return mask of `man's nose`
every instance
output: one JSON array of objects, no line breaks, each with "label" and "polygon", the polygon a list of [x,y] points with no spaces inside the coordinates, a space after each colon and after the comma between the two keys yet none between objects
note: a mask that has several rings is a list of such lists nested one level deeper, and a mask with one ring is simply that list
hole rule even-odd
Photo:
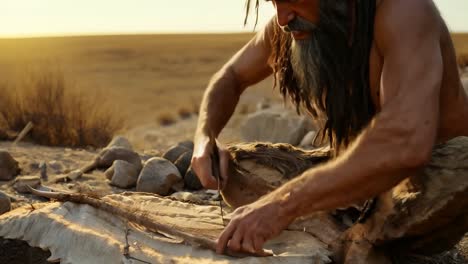
[{"label": "man's nose", "polygon": [[278,25],[282,27],[286,26],[289,22],[295,18],[295,14],[293,10],[285,6],[284,5],[284,4],[279,3],[276,5],[277,21]]}]

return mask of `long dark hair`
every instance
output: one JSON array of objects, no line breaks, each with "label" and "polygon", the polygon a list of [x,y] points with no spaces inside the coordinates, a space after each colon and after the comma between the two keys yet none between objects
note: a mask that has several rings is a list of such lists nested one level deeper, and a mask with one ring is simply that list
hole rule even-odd
[{"label": "long dark hair", "polygon": [[[319,67],[317,95],[313,96],[298,87],[291,64],[291,49],[292,39],[291,34],[284,32],[279,26],[275,27],[272,43],[272,50],[271,59],[274,63],[273,68],[275,75],[275,86],[279,86],[279,90],[285,98],[289,97],[296,106],[298,113],[303,107],[315,117],[324,119],[322,138],[327,138],[337,155],[341,147],[346,147],[370,121],[376,112],[371,99],[369,83],[369,59],[373,36],[374,19],[376,10],[375,0],[320,0],[320,12],[333,12],[339,15],[334,15],[332,19],[323,19],[321,15],[317,29],[325,28],[333,23],[331,27],[333,32],[320,32],[322,40],[327,43],[323,51],[323,66]],[[248,0],[246,6],[248,15],[251,8],[251,1],[255,1],[255,9],[258,17],[259,0]],[[339,7],[347,12],[335,12]]]}]

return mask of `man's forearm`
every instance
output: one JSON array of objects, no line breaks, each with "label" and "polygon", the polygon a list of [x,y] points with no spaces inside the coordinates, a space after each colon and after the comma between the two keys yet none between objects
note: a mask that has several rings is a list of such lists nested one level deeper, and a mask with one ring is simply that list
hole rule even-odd
[{"label": "man's forearm", "polygon": [[273,200],[280,201],[285,215],[292,214],[296,217],[318,211],[326,211],[356,203],[376,196],[388,190],[404,179],[418,172],[424,159],[418,158],[413,161],[406,161],[407,157],[405,153],[413,146],[405,146],[405,141],[392,141],[390,137],[395,137],[397,131],[401,129],[386,127],[381,120],[377,126],[367,128],[348,150],[336,159],[320,167],[312,169],[270,194]]},{"label": "man's forearm", "polygon": [[239,100],[241,89],[240,85],[237,80],[234,71],[229,67],[225,67],[216,74],[213,77],[205,93],[201,104],[197,128],[195,137],[204,136],[217,137],[232,115]]}]

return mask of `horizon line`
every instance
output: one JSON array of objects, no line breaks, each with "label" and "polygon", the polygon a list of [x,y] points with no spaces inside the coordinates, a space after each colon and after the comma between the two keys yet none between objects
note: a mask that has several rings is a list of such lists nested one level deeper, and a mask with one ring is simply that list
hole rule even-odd
[{"label": "horizon line", "polygon": [[[113,31],[105,32],[82,32],[64,33],[26,34],[12,34],[0,35],[0,40],[15,39],[25,39],[48,38],[85,37],[96,37],[103,36],[101,37],[120,36],[132,36],[155,35],[212,35],[235,34],[252,34],[258,32],[254,30],[250,31],[246,30],[235,30],[219,31],[215,30],[213,31],[172,31],[164,32],[166,31],[158,32],[145,31],[137,32],[111,32]],[[450,34],[468,34],[468,31],[451,31]]]},{"label": "horizon line", "polygon": [[107,36],[127,36],[150,35],[205,35],[240,34],[249,34],[256,33],[256,30],[220,30],[204,31],[200,30],[200,31],[148,31],[116,32],[111,31],[105,32],[89,32],[53,33],[14,34],[0,34],[0,39],[19,39],[42,38],[49,38],[72,37],[84,37]]}]

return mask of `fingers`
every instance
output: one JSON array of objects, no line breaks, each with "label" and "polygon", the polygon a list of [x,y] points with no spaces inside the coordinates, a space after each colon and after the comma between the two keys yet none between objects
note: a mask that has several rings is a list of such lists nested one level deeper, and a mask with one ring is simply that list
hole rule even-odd
[{"label": "fingers", "polygon": [[225,149],[219,149],[220,165],[219,163],[222,181],[222,185],[223,189],[227,183],[228,177],[229,176],[228,173],[230,158],[231,158],[230,153]]},{"label": "fingers", "polygon": [[217,189],[217,180],[212,176],[211,161],[210,157],[205,155],[203,155],[198,157],[196,156],[192,157],[192,168],[203,186],[208,189]]},{"label": "fingers", "polygon": [[251,235],[244,238],[243,237],[241,249],[242,251],[254,254],[256,253],[256,251],[254,247],[253,236],[251,236]]},{"label": "fingers", "polygon": [[258,235],[253,237],[253,244],[254,250],[255,252],[264,253],[263,246],[265,242],[265,238],[259,235]]},{"label": "fingers", "polygon": [[231,221],[226,228],[222,233],[218,239],[216,251],[219,254],[223,254],[230,239],[234,232],[235,232],[237,223],[235,221]]}]

